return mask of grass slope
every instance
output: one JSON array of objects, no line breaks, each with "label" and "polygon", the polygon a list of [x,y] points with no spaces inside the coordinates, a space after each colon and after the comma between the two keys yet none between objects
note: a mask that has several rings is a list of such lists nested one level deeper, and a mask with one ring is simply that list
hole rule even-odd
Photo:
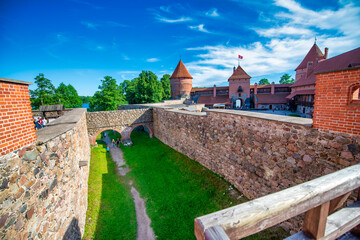
[{"label": "grass slope", "polygon": [[83,239],[136,239],[136,230],[137,226],[136,221],[135,207],[132,199],[127,181],[124,177],[120,177],[116,175],[116,164],[112,161],[109,153],[106,153],[106,145],[99,141],[98,142],[98,147],[92,147],[91,152],[91,159],[89,179],[88,200],[88,208],[86,218],[86,222],[85,231]]},{"label": "grass slope", "polygon": [[[237,191],[227,182],[198,163],[192,160],[162,143],[156,138],[149,139],[147,133],[134,131],[131,137],[134,144],[132,147],[127,147],[121,146],[128,166],[133,169],[126,175],[134,180],[134,184],[140,193],[142,198],[147,199],[146,204],[148,214],[152,222],[152,226],[155,233],[158,237],[157,239],[195,239],[194,234],[194,219],[199,216],[223,209],[238,204],[248,200],[241,193]],[[288,234],[281,228],[277,227],[252,236],[247,239],[283,239]]]}]

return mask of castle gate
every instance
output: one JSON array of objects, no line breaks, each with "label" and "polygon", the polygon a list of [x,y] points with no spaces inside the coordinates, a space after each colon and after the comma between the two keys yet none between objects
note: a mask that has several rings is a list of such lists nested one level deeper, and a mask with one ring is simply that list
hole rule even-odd
[{"label": "castle gate", "polygon": [[86,114],[87,122],[87,126],[90,143],[92,145],[96,145],[96,137],[102,132],[106,130],[115,130],[121,134],[121,142],[126,145],[131,144],[131,134],[134,129],[139,126],[143,126],[147,128],[149,133],[150,139],[153,135],[153,120],[152,109],[146,108],[141,109],[134,109],[122,110],[110,111],[88,112]]}]

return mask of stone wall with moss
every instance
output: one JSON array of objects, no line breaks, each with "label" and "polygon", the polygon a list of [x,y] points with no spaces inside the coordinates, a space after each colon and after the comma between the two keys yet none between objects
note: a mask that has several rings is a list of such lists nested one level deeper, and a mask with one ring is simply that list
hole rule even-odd
[{"label": "stone wall with moss", "polygon": [[87,203],[87,190],[90,156],[90,148],[86,123],[86,109],[75,109],[50,124],[49,127],[37,132],[39,142],[24,147],[16,151],[0,157],[0,239],[80,239],[84,231]]}]

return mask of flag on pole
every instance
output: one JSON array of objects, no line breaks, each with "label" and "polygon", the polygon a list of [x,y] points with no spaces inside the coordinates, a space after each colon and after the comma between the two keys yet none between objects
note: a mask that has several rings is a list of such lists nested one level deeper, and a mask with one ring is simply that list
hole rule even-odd
[{"label": "flag on pole", "polygon": [[243,59],[243,56],[239,55],[238,56],[239,59]]}]

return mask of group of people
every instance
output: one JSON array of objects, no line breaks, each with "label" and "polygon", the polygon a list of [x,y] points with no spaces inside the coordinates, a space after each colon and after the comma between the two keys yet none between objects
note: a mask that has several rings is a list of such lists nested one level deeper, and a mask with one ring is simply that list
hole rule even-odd
[{"label": "group of people", "polygon": [[47,122],[46,118],[42,119],[44,118],[40,117],[38,119],[34,117],[34,121],[33,121],[35,125],[35,128],[36,130],[39,129],[46,127],[47,123]]},{"label": "group of people", "polygon": [[116,147],[120,147],[120,141],[118,137],[116,141],[113,139],[112,140],[113,147],[118,146]]}]

